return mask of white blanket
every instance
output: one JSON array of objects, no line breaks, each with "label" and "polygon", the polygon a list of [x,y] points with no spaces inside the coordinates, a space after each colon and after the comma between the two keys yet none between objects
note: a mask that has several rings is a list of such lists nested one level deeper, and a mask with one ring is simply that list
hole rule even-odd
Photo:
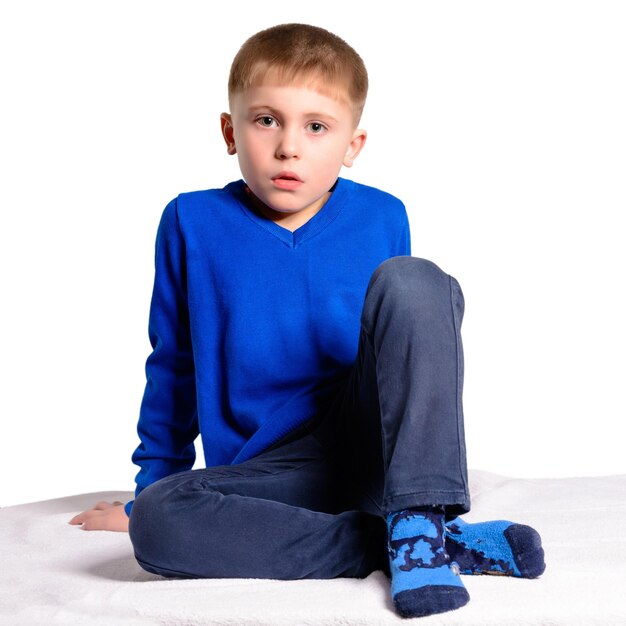
[{"label": "white blanket", "polygon": [[[379,625],[408,623],[394,614],[390,601],[388,579],[379,571],[362,580],[352,579],[289,581],[243,579],[221,580],[169,580],[144,572],[135,561],[127,533],[84,531],[67,523],[74,514],[102,500],[129,500],[130,492],[98,492],[0,509],[0,624],[9,626],[70,624],[119,626],[160,625],[192,626],[201,625]],[[442,625],[504,626],[522,624],[553,626],[626,625],[626,475],[606,477],[522,480],[475,471],[469,473],[474,506],[466,520],[509,519],[532,525],[543,535],[548,570],[539,580],[524,580],[490,576],[463,577],[472,600],[460,610],[420,619],[424,626]]]}]

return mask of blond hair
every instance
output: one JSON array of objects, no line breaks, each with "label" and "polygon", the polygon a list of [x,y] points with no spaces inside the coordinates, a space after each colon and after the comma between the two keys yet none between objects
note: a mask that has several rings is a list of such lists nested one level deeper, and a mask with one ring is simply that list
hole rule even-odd
[{"label": "blond hair", "polygon": [[236,55],[231,66],[228,85],[228,95],[231,108],[233,95],[248,88],[269,82],[281,84],[306,84],[325,94],[343,100],[346,94],[353,109],[357,125],[360,119],[365,102],[368,86],[367,72],[362,59],[344,40],[322,28],[305,24],[290,23],[274,26],[259,32],[249,38],[242,46]]}]

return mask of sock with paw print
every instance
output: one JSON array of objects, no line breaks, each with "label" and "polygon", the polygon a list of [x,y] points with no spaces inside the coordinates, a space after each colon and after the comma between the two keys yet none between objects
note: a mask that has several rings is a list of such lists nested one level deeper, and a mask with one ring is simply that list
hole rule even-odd
[{"label": "sock with paw print", "polygon": [[404,617],[418,617],[453,610],[466,604],[469,600],[469,595],[460,579],[456,565],[452,562],[444,547],[444,510],[431,507],[427,509],[409,509],[387,514],[388,542],[391,576],[391,588],[393,603],[398,613]]}]

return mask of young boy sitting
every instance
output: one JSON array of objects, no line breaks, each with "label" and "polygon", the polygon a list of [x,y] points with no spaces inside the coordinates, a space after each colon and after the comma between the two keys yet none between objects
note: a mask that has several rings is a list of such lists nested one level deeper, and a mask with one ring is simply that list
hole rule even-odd
[{"label": "young boy sitting", "polygon": [[[463,356],[460,331],[464,302],[459,282],[428,261],[411,256],[409,226],[404,204],[387,193],[338,177],[342,166],[350,167],[366,142],[366,132],[358,127],[368,88],[367,73],[359,55],[341,39],[321,28],[287,23],[255,34],[234,57],[229,80],[230,114],[221,114],[221,126],[229,155],[237,154],[243,178],[222,188],[181,194],[165,208],[157,234],[155,280],[148,327],[153,350],[146,364],[147,382],[138,425],[140,441],[132,459],[139,467],[135,502],[100,504],[70,520],[86,529],[128,530],[138,562],[144,569],[168,577],[252,577],[281,579],[363,577],[380,568],[390,574],[394,606],[402,616],[421,616],[458,608],[470,600],[458,573],[489,573],[534,578],[545,569],[539,534],[529,527],[504,521],[466,524],[457,516],[470,510],[462,408]],[[201,434],[207,469],[191,470],[195,459],[194,439]]]}]

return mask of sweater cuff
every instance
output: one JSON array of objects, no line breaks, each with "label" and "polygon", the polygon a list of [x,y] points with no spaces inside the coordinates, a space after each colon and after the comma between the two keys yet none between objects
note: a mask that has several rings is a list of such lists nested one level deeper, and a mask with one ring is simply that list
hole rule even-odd
[{"label": "sweater cuff", "polygon": [[130,501],[124,505],[124,509],[128,517],[129,516],[130,518],[130,514],[134,501],[134,500],[132,500]]}]

